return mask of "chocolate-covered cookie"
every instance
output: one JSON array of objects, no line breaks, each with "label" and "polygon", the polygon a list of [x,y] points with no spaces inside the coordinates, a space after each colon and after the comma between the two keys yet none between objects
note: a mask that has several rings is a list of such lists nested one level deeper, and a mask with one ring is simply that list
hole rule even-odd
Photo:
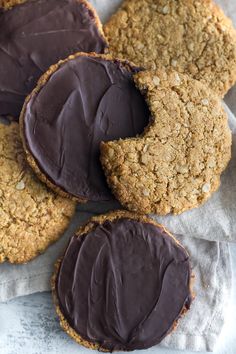
[{"label": "chocolate-covered cookie", "polygon": [[124,211],[118,211],[93,218],[73,236],[62,259],[56,264],[56,271],[52,281],[53,292],[57,310],[62,328],[79,343],[87,347],[104,351],[146,349],[158,343],[175,327],[179,318],[190,306],[192,300],[191,287],[191,273],[188,253],[165,228],[146,217]]},{"label": "chocolate-covered cookie", "polygon": [[21,130],[28,161],[40,178],[52,188],[63,195],[69,196],[81,202],[89,200],[96,201],[112,199],[112,195],[107,185],[99,160],[99,146],[101,141],[106,141],[115,139],[135,136],[142,131],[149,121],[149,112],[144,99],[135,86],[132,77],[140,69],[124,61],[112,60],[110,57],[92,54],[78,53],[52,67],[40,80],[37,87],[27,99],[21,114]]},{"label": "chocolate-covered cookie", "polygon": [[18,118],[24,102],[25,97],[29,94],[36,85],[37,81],[42,74],[53,64],[73,53],[79,51],[103,53],[107,45],[105,39],[100,21],[95,11],[89,3],[85,0],[29,0],[25,2],[17,0],[7,1],[1,1],[0,19],[0,115],[10,115]]}]

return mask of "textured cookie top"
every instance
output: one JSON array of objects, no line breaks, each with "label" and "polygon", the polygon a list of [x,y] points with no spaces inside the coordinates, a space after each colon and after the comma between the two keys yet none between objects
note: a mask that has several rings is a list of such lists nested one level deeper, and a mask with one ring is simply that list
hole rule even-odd
[{"label": "textured cookie top", "polygon": [[67,60],[52,67],[41,79],[37,87],[27,100],[22,113],[22,132],[29,161],[33,168],[37,171],[40,178],[57,191],[81,201],[91,200],[95,201],[112,199],[113,197],[107,185],[99,160],[99,146],[101,141],[130,137],[142,132],[149,120],[149,111],[144,99],[135,85],[131,76],[139,71],[139,69],[125,62],[110,59],[110,57],[79,53],[74,56],[70,56]]},{"label": "textured cookie top", "polygon": [[127,351],[148,348],[160,342],[176,324],[179,318],[190,306],[192,297],[190,288],[191,274],[188,254],[180,244],[160,225],[147,218],[127,212],[116,212],[94,218],[71,239],[58,270],[54,289],[58,311],[63,328],[79,342],[91,348],[110,351],[119,350]]},{"label": "textured cookie top", "polygon": [[89,3],[84,0],[29,0],[20,4],[16,5],[9,9],[8,8],[20,1],[15,0],[13,1],[2,1],[1,5],[5,7],[5,10],[0,8],[0,115],[10,115],[18,118],[25,98],[32,90],[35,86],[40,76],[53,64],[73,53],[79,51],[103,53],[107,45],[103,33],[102,26],[95,12]]},{"label": "textured cookie top", "polygon": [[174,68],[178,71],[187,73],[211,87],[218,94],[223,96],[236,81],[236,33],[231,22],[211,0],[141,0],[125,0],[118,12],[114,15],[105,27],[105,32],[110,44],[110,51],[116,56],[130,60],[149,69],[156,69],[161,66]]},{"label": "textured cookie top", "polygon": [[0,123],[0,166],[1,170],[0,177],[0,262],[7,260],[12,263],[25,263],[44,251],[51,243],[59,238],[69,223],[70,219],[74,212],[75,208],[75,203],[56,195],[50,191],[35,177],[26,163],[22,146],[19,134],[19,127],[17,123],[12,123],[9,127]]},{"label": "textured cookie top", "polygon": [[108,182],[116,196],[124,206],[131,210],[147,213],[167,214],[171,212],[178,214],[184,211],[198,206],[208,199],[213,192],[220,186],[220,175],[226,167],[231,155],[231,135],[228,125],[226,115],[217,96],[201,83],[185,75],[172,71],[157,70],[153,72],[142,72],[134,76],[136,84],[145,95],[151,111],[153,119],[142,136],[136,138],[104,143],[101,146],[101,160],[106,173]]}]

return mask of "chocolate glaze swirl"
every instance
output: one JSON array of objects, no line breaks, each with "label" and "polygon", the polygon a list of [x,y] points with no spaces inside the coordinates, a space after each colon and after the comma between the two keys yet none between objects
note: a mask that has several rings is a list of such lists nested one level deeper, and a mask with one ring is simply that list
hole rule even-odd
[{"label": "chocolate glaze swirl", "polygon": [[128,64],[93,56],[85,56],[81,55],[64,63],[52,74],[50,78],[37,94],[32,96],[26,107],[24,119],[24,133],[27,146],[36,161],[40,170],[55,185],[75,197],[95,201],[113,199],[112,195],[107,185],[99,160],[100,153],[99,149],[101,141],[105,141],[134,136],[142,132],[149,120],[149,111],[141,94],[136,88],[133,82],[132,77],[139,69]]},{"label": "chocolate glaze swirl", "polygon": [[25,98],[32,90],[35,86],[39,77],[53,64],[73,53],[79,51],[103,53],[107,45],[102,35],[100,34],[95,21],[94,15],[84,2],[77,0],[28,0],[24,3],[16,6],[9,10],[0,12],[0,115],[11,115],[15,117],[19,116]]},{"label": "chocolate glaze swirl", "polygon": [[144,349],[159,343],[168,333],[184,308],[189,308],[191,302],[190,281],[191,272],[188,255],[185,250],[172,239],[163,229],[151,224],[125,218],[114,221],[106,221],[101,225],[95,225],[93,230],[79,237],[75,235],[71,240],[61,263],[56,282],[56,289],[60,310],[72,328],[84,339],[90,342],[99,344],[102,348],[110,351]]}]

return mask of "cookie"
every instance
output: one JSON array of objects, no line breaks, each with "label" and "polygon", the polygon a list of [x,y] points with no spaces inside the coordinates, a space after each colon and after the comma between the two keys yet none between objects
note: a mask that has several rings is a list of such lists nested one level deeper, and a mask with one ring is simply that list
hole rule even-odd
[{"label": "cookie", "polygon": [[223,96],[236,81],[236,32],[230,20],[226,17],[221,9],[211,0],[168,0],[125,0],[118,11],[106,25],[104,30],[110,45],[111,53],[121,58],[126,58],[147,69],[154,70],[163,66],[167,68],[171,67],[180,73],[185,73],[207,85],[219,95]]},{"label": "cookie", "polygon": [[143,97],[136,88],[132,76],[140,69],[125,61],[114,60],[107,56],[92,54],[78,53],[53,66],[49,70],[40,80],[37,87],[27,99],[21,114],[21,130],[28,161],[38,175],[41,180],[61,195],[70,197],[80,202],[108,200],[113,198],[108,186],[99,161],[99,146],[101,141],[133,136],[142,132],[149,120],[149,111]]},{"label": "cookie", "polygon": [[148,348],[158,343],[176,327],[178,319],[189,309],[192,301],[191,282],[191,272],[188,254],[175,238],[162,226],[147,217],[125,211],[116,211],[111,213],[92,218],[86,225],[81,227],[71,239],[63,257],[56,263],[56,270],[52,280],[53,295],[62,328],[79,343],[89,348],[112,352],[120,350],[125,351]]},{"label": "cookie", "polygon": [[0,0],[0,12],[2,8],[2,10],[7,10],[15,6],[15,5],[22,4],[28,0]]},{"label": "cookie", "polygon": [[107,46],[101,23],[95,11],[89,3],[85,0],[29,0],[25,1],[17,0],[0,0],[1,9],[0,10],[0,60],[1,64],[0,71],[0,115],[4,116],[13,116],[16,120],[19,117],[25,98],[35,87],[40,76],[53,64],[73,53],[78,51],[104,53]]},{"label": "cookie", "polygon": [[174,71],[157,70],[138,73],[134,77],[136,84],[146,97],[152,116],[152,120],[145,130],[143,134],[135,138],[101,143],[101,161],[107,176],[107,181],[118,200],[129,210],[164,215],[170,213],[179,214],[189,209],[197,207],[206,201],[218,188],[220,184],[220,176],[226,167],[231,156],[231,134],[227,121],[227,117],[222,107],[220,99],[206,86],[184,74],[179,74]]},{"label": "cookie", "polygon": [[45,187],[34,175],[26,163],[23,149],[20,138],[18,123],[13,123],[9,125],[0,124],[0,165],[1,169],[0,180],[0,262],[8,261],[11,263],[26,263],[44,251],[50,244],[58,239],[66,229],[75,210],[75,203],[56,195]]}]

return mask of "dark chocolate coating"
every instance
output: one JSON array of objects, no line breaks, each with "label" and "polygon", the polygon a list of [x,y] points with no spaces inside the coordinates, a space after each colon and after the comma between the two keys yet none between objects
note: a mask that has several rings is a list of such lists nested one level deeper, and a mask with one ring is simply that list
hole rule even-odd
[{"label": "dark chocolate coating", "polygon": [[22,4],[14,6],[12,9],[0,12],[0,115],[10,115],[18,118],[25,98],[32,90],[35,86],[40,76],[53,64],[67,57],[71,54],[79,51],[103,53],[107,45],[104,39],[98,30],[93,13],[86,6],[86,5],[78,0],[29,0]]},{"label": "dark chocolate coating", "polygon": [[179,245],[162,229],[154,225],[124,218],[112,222],[106,221],[85,235],[72,237],[60,266],[56,281],[56,291],[60,310],[71,327],[84,339],[90,342],[99,344],[102,348],[110,351],[119,350],[131,350],[148,348],[160,342],[168,333],[184,308],[189,308],[191,301],[190,283],[191,273],[188,255],[184,249]]},{"label": "dark chocolate coating", "polygon": [[100,153],[99,149],[101,141],[105,141],[134,136],[142,132],[149,120],[149,111],[142,96],[133,83],[132,74],[140,70],[117,61],[106,60],[100,57],[79,56],[62,64],[58,70],[54,72],[48,81],[41,89],[38,94],[34,94],[27,105],[24,118],[24,134],[28,149],[36,161],[40,170],[54,184],[73,196],[93,201],[108,200],[113,198],[111,193],[107,186],[105,178],[99,160]]}]

